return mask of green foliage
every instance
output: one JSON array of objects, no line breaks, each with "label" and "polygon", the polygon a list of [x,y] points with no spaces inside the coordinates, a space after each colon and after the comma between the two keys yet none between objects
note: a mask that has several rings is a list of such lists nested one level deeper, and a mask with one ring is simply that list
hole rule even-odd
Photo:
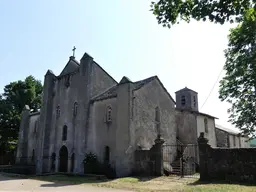
[{"label": "green foliage", "polygon": [[220,81],[220,89],[219,91],[221,101],[227,100],[233,106],[229,109],[230,117],[230,121],[243,131],[244,134],[248,134],[253,137],[255,136],[256,118],[256,32],[256,13],[254,9],[249,9],[244,16],[244,21],[239,25],[235,28],[230,30],[228,49],[225,52],[226,62],[224,68],[226,70],[226,74],[224,78]]},{"label": "green foliage", "polygon": [[18,81],[10,83],[4,87],[4,93],[0,95],[0,137],[1,135],[0,143],[1,153],[6,152],[14,150],[18,139],[18,134],[22,109],[23,109],[25,105],[29,105],[32,111],[39,109],[41,105],[41,100],[43,87],[40,81],[35,79],[33,76],[29,76],[23,81]]},{"label": "green foliage", "polygon": [[178,23],[182,20],[188,22],[192,19],[199,21],[204,21],[209,20],[209,21],[222,24],[226,22],[235,22],[233,21],[239,22],[241,21],[245,12],[249,9],[255,7],[255,1],[245,0],[156,0],[151,3],[151,10],[156,17],[158,21],[158,23],[169,27],[174,24]]}]

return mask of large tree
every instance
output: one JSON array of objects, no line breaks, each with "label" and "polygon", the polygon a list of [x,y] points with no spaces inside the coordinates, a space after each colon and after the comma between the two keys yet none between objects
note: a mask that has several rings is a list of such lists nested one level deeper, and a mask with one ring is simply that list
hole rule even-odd
[{"label": "large tree", "polygon": [[4,87],[4,93],[0,95],[0,148],[2,153],[8,151],[17,141],[20,122],[20,117],[22,110],[25,105],[29,105],[32,111],[39,109],[41,105],[42,85],[40,81],[35,79],[33,76],[29,76],[23,81],[18,81],[10,83]]},{"label": "large tree", "polygon": [[182,20],[188,22],[192,19],[205,21],[207,20],[218,23],[222,24],[226,22],[236,22],[234,21],[240,22],[242,19],[245,12],[249,9],[255,7],[255,1],[249,0],[158,0],[154,0],[151,5],[153,13],[156,17],[159,24],[170,27],[174,24],[178,23]]},{"label": "large tree", "polygon": [[230,121],[243,131],[244,134],[250,134],[250,136],[255,137],[256,125],[256,13],[254,9],[250,9],[244,16],[243,22],[235,28],[230,30],[229,40],[228,47],[225,51],[226,62],[224,67],[226,74],[220,82],[220,98],[222,101],[226,100],[233,106],[229,109],[230,117]]},{"label": "large tree", "polygon": [[231,108],[227,111],[230,113],[230,121],[245,134],[255,138],[256,134],[256,75],[256,23],[256,0],[247,0],[156,0],[158,1],[153,1],[151,5],[153,13],[156,17],[159,23],[170,28],[173,25],[178,23],[182,20],[188,22],[192,19],[199,21],[207,21],[223,24],[226,22],[237,22],[238,26],[230,31],[228,48],[225,51],[226,62],[224,67],[226,74],[220,82],[219,96],[222,101],[226,100],[231,104]]}]

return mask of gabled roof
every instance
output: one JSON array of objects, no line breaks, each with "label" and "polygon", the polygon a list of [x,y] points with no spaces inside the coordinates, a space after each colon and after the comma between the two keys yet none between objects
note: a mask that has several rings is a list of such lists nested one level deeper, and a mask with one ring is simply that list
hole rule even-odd
[{"label": "gabled roof", "polygon": [[197,92],[193,90],[186,87],[184,88],[179,90],[174,93],[185,91],[191,91],[197,93]]},{"label": "gabled roof", "polygon": [[240,133],[238,130],[236,130],[224,127],[220,125],[216,124],[215,125],[216,128],[226,132],[230,134],[237,135]]},{"label": "gabled roof", "polygon": [[68,74],[71,73],[75,72],[79,67],[79,65],[80,65],[78,61],[77,62],[73,56],[71,56],[68,62],[62,71],[59,76],[63,76]]},{"label": "gabled roof", "polygon": [[132,82],[128,77],[124,76],[119,83],[119,84],[128,83]]},{"label": "gabled roof", "polygon": [[132,82],[129,78],[125,77],[123,77],[119,84],[118,84],[114,86],[97,96],[92,99],[92,101],[96,101],[105,99],[110,98],[116,97],[117,95],[117,90],[119,85],[126,83],[132,83],[133,85],[133,89],[134,91],[139,89],[143,87],[143,86],[156,79],[160,84],[166,92],[172,101],[175,103],[174,99],[171,96],[165,88],[157,76],[151,76],[153,77],[146,78],[146,79],[134,82]]}]

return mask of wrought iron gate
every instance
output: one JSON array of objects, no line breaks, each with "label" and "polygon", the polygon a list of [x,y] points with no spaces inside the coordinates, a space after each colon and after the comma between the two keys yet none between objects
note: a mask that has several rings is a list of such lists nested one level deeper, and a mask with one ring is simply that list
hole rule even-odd
[{"label": "wrought iron gate", "polygon": [[162,154],[163,152],[163,161],[164,173],[167,175],[178,175],[182,177],[199,177],[199,161],[198,146],[195,144],[185,144],[179,143],[176,145],[165,145],[164,144]]}]

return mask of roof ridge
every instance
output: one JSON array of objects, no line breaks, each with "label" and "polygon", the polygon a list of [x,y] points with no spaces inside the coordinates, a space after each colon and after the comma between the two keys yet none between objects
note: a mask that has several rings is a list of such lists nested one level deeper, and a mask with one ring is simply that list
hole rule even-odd
[{"label": "roof ridge", "polygon": [[148,80],[152,78],[153,79],[157,77],[157,75],[153,75],[155,76],[151,76],[147,78],[133,82],[134,83],[142,82],[143,81]]},{"label": "roof ridge", "polygon": [[90,99],[93,100],[94,100],[103,95],[109,91],[113,89],[119,85],[117,84],[115,85],[113,85],[113,86],[109,88],[97,95]]}]

